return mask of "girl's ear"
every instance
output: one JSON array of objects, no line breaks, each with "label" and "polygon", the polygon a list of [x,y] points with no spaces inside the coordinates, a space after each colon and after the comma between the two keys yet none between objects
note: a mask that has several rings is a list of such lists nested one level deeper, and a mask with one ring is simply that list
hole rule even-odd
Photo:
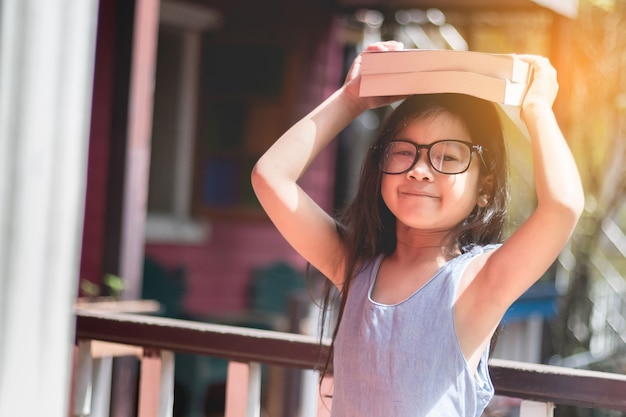
[{"label": "girl's ear", "polygon": [[477,206],[485,208],[491,199],[493,194],[494,182],[494,174],[486,174],[481,180],[481,185],[478,191]]}]

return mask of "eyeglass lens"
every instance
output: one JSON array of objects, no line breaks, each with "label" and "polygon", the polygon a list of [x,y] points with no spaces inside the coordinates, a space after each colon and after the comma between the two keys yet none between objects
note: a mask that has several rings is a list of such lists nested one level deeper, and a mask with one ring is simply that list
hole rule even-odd
[{"label": "eyeglass lens", "polygon": [[445,140],[432,143],[431,145],[418,145],[412,142],[406,141],[393,141],[386,144],[382,167],[383,172],[390,174],[398,174],[406,172],[414,166],[419,157],[419,149],[423,148],[427,149],[428,158],[431,165],[437,172],[448,174],[455,174],[464,172],[469,166],[471,158],[471,147],[467,143],[454,140]]}]

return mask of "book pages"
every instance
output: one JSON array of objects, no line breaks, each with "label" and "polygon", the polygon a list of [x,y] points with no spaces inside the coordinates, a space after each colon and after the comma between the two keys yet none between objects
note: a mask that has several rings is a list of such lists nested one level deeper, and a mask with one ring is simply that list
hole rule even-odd
[{"label": "book pages", "polygon": [[441,93],[457,93],[470,95],[490,101],[502,104],[517,106],[521,104],[528,85],[524,83],[513,83],[508,80],[495,78],[472,72],[454,71],[421,71],[417,72],[366,74],[362,75],[360,87],[360,96],[364,97],[371,96],[386,96]]},{"label": "book pages", "polygon": [[528,83],[531,71],[531,66],[513,54],[494,54],[466,51],[414,49],[404,49],[406,50],[392,51],[367,52],[362,55],[361,74],[399,73],[429,71],[460,71],[476,73],[496,78],[503,79],[518,83]]}]

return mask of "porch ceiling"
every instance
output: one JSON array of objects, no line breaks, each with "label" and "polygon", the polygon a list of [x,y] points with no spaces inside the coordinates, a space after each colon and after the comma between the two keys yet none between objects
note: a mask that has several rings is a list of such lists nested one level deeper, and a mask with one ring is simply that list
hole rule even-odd
[{"label": "porch ceiling", "polygon": [[403,8],[425,8],[436,7],[442,9],[489,9],[494,10],[517,9],[529,9],[541,6],[568,17],[573,18],[577,16],[578,8],[578,0],[336,0],[337,4],[342,7],[398,9]]}]

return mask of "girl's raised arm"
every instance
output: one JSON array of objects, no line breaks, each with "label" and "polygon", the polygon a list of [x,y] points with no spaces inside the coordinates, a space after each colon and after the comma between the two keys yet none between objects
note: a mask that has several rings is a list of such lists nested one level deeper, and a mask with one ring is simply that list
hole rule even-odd
[{"label": "girl's raised arm", "polygon": [[537,205],[533,213],[498,249],[475,259],[466,269],[455,307],[455,322],[460,345],[469,362],[476,365],[491,336],[512,303],[540,278],[556,259],[570,237],[583,210],[584,198],[580,177],[573,157],[557,123],[552,107],[558,88],[556,72],[547,59],[534,56],[522,57],[534,67],[533,81],[522,105],[521,114],[531,136]]},{"label": "girl's raised arm", "polygon": [[493,315],[493,325],[512,303],[540,278],[556,259],[570,237],[583,210],[584,198],[580,177],[573,157],[555,118],[552,107],[558,88],[556,72],[546,58],[524,54],[523,59],[531,64],[534,70],[533,80],[522,105],[521,114],[530,134],[532,148],[537,205],[533,213],[507,240],[499,249],[495,251],[477,267],[475,291],[471,291],[475,297],[475,305],[483,304],[483,311]]},{"label": "girl's raised arm", "polygon": [[[356,117],[366,109],[377,107],[392,101],[391,99],[379,98],[360,99],[358,94],[360,79],[360,56],[354,62],[343,86],[310,113],[298,122],[279,138],[259,160],[253,169],[251,178],[254,190],[265,211],[287,241],[310,263],[339,286],[343,279],[345,255],[344,248],[336,229],[334,220],[325,212],[304,192],[297,182],[318,154]],[[397,42],[381,42],[369,46],[366,50],[390,50],[401,49],[402,45]]]}]

